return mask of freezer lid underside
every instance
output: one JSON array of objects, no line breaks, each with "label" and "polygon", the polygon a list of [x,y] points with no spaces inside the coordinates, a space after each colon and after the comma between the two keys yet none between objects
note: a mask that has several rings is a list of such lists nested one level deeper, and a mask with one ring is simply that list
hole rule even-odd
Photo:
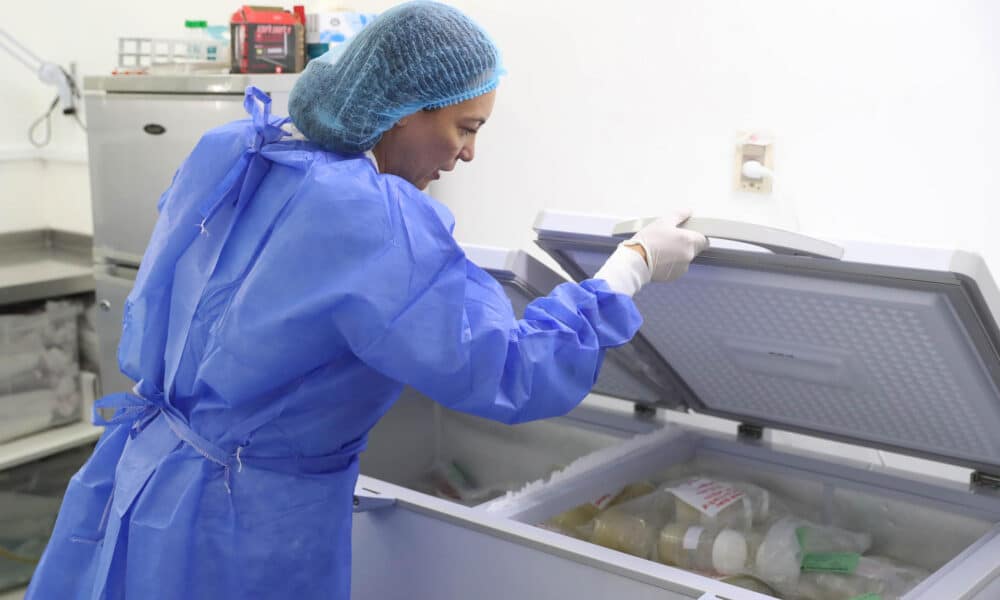
[{"label": "freezer lid underside", "polygon": [[[682,404],[685,393],[677,388],[677,380],[670,377],[669,369],[651,346],[640,337],[631,343],[608,350],[598,379],[592,391],[596,393],[615,397],[645,405],[657,405],[674,409]],[[470,260],[485,270],[500,283],[510,300],[516,317],[521,319],[528,304],[537,297],[547,295],[554,287],[565,282],[563,278],[524,251],[504,250],[465,245],[464,248]]]},{"label": "freezer lid underside", "polygon": [[[634,297],[645,322],[640,332],[695,396],[686,402],[696,411],[756,425],[767,426],[956,464],[993,473],[1000,471],[1000,371],[996,325],[980,294],[979,281],[954,273],[735,250],[711,249],[702,254],[684,277],[674,283],[649,285]],[[577,280],[594,275],[619,241],[613,237],[541,230],[537,242]]]}]

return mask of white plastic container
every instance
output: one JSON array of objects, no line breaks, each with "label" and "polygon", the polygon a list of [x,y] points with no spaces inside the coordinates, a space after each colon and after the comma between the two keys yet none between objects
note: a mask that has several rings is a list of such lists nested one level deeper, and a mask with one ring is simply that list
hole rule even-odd
[{"label": "white plastic container", "polygon": [[376,18],[375,14],[341,10],[343,11],[327,11],[307,14],[306,31],[306,42],[310,44],[327,44],[329,48],[345,43],[351,39]]}]

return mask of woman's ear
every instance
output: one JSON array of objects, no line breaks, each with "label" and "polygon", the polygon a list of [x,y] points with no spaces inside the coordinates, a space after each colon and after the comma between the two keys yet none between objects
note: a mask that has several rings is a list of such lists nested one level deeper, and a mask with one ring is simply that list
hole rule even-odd
[{"label": "woman's ear", "polygon": [[393,127],[400,127],[400,128],[404,127],[408,124],[410,117],[408,114],[407,116],[403,117],[398,121],[396,123]]}]

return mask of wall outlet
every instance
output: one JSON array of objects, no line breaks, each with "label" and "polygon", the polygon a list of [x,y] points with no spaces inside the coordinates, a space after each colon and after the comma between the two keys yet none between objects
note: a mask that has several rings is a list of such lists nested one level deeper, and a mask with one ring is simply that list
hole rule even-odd
[{"label": "wall outlet", "polygon": [[765,177],[758,179],[746,177],[743,173],[743,164],[749,161],[757,161],[769,170],[774,171],[774,144],[771,136],[759,133],[740,133],[737,140],[734,167],[734,187],[735,191],[762,194],[771,194],[773,187],[772,177]]}]

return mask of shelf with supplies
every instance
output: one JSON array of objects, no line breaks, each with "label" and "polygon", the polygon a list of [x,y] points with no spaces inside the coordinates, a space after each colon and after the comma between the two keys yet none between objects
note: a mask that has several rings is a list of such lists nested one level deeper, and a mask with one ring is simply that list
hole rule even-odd
[{"label": "shelf with supplies", "polygon": [[[15,398],[58,405],[57,395],[72,392],[73,408],[61,407],[60,418],[52,418],[52,425],[69,419],[69,423],[21,435],[9,420],[0,431],[0,443],[0,470],[6,470],[96,441],[104,429],[89,424],[89,413],[97,387],[95,374],[78,368],[81,340],[77,322],[81,296],[84,306],[91,304],[95,285],[92,262],[92,238],[87,235],[48,229],[39,229],[0,234],[0,320],[6,329],[0,332],[0,360],[6,369],[0,369],[0,396],[13,403]],[[45,416],[21,414],[8,406],[3,414],[11,418],[16,414],[35,422]],[[75,391],[63,389],[58,384],[64,379],[69,382],[79,382]],[[68,308],[59,303],[70,297],[74,305]]]},{"label": "shelf with supplies", "polygon": [[0,234],[0,305],[7,305],[69,295],[93,292],[94,284],[92,265],[92,242],[90,236],[74,233],[46,229]]},{"label": "shelf with supplies", "polygon": [[92,425],[88,422],[81,421],[50,429],[0,444],[0,471],[14,467],[56,454],[62,451],[74,448],[97,440],[105,428]]}]

